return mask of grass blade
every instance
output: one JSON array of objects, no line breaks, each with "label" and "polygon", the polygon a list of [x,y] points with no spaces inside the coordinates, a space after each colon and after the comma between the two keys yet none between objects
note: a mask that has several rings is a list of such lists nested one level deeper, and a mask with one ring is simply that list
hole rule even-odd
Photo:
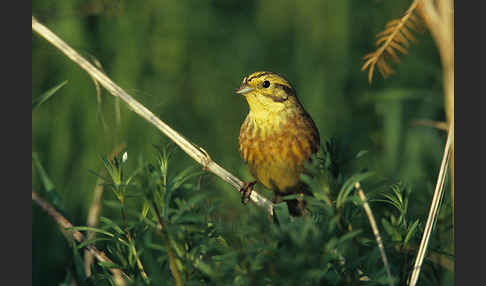
[{"label": "grass blade", "polygon": [[52,182],[47,173],[43,167],[37,154],[33,152],[32,157],[33,163],[36,168],[41,181],[46,193],[47,198],[50,203],[55,206],[56,209],[64,213],[64,206],[61,197],[57,191],[56,191],[54,183]]},{"label": "grass blade", "polygon": [[38,97],[33,99],[32,102],[32,110],[33,110],[38,107],[45,102],[50,98],[60,89],[68,83],[68,81],[67,80],[50,89]]}]

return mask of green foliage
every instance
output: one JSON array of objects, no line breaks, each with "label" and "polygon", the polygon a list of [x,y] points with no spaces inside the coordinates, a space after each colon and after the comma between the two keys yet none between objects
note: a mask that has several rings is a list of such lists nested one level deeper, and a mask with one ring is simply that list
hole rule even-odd
[{"label": "green foliage", "polygon": [[[137,284],[159,284],[179,280],[185,285],[213,284],[220,285],[293,285],[300,283],[307,285],[360,285],[365,278],[368,285],[386,285],[388,281],[377,251],[376,243],[353,187],[355,181],[365,182],[374,178],[370,172],[353,173],[343,171],[331,158],[337,158],[332,152],[336,148],[328,148],[308,165],[308,175],[302,176],[314,195],[306,198],[310,214],[303,217],[291,217],[285,203],[276,205],[274,218],[270,217],[264,210],[250,205],[247,210],[248,214],[233,222],[226,221],[216,211],[224,201],[200,190],[196,180],[202,174],[190,168],[177,172],[171,172],[171,152],[167,146],[157,147],[154,162],[140,162],[133,172],[128,169],[125,162],[116,155],[113,160],[103,159],[109,177],[106,186],[110,186],[118,201],[110,205],[121,211],[123,216],[101,217],[99,227],[77,226],[73,230],[95,232],[95,237],[75,246],[73,250],[74,267],[71,279],[89,281],[95,285],[114,282],[107,271],[111,268],[120,268]],[[417,245],[420,237],[415,235],[419,220],[411,223],[407,211],[409,189],[395,183],[378,201],[391,205],[401,216],[382,217],[383,226],[390,241],[388,248],[392,249],[396,244],[397,254],[392,265],[395,281],[406,281],[410,268],[410,259],[400,257],[399,251],[410,244]],[[77,251],[91,244],[105,250],[115,263],[99,262],[92,266],[93,276],[85,278],[84,268],[79,268],[79,257]],[[336,144],[328,140],[326,147]],[[148,278],[143,278],[142,271],[147,273]],[[399,273],[396,269],[409,269]]]}]

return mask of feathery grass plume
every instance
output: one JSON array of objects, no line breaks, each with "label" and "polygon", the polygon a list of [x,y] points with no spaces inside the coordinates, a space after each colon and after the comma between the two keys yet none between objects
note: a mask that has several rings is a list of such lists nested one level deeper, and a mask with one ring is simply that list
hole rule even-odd
[{"label": "feathery grass plume", "polygon": [[399,19],[395,19],[388,22],[384,31],[381,32],[376,35],[377,39],[376,44],[378,48],[376,51],[367,54],[362,58],[366,60],[361,69],[363,71],[368,68],[368,80],[371,85],[374,70],[376,65],[381,75],[385,78],[394,73],[394,71],[387,62],[387,59],[391,58],[395,64],[400,63],[398,53],[406,54],[411,42],[417,43],[417,41],[412,32],[421,32],[421,26],[419,18],[414,13],[418,6],[419,6],[420,0],[415,0],[403,16]]}]

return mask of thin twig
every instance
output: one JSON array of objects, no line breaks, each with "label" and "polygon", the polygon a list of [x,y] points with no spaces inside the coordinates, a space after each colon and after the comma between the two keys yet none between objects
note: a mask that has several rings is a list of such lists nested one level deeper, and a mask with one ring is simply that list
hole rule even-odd
[{"label": "thin twig", "polygon": [[445,180],[448,162],[450,157],[450,153],[453,129],[451,124],[448,134],[447,141],[445,146],[441,164],[437,181],[431,203],[428,216],[417,255],[411,275],[409,285],[411,286],[415,286],[418,280],[420,274],[422,263],[424,259],[427,249],[428,244],[436,218],[443,193],[443,188]]},{"label": "thin twig", "polygon": [[367,216],[378,246],[385,269],[389,280],[389,285],[393,286],[393,278],[392,278],[388,261],[379,230],[375,220],[371,209],[368,203],[367,199],[359,182],[355,182],[355,187],[357,190],[358,195],[363,202],[363,207]]},{"label": "thin twig", "polygon": [[[59,226],[61,231],[68,237],[71,237],[79,243],[85,241],[84,235],[80,232],[76,230],[72,230],[68,231],[67,228],[71,228],[74,226],[46,201],[40,197],[36,192],[32,191],[32,200],[38,205],[50,216],[54,219]],[[130,277],[125,273],[121,270],[117,268],[111,268],[109,269],[113,275],[113,280],[116,286],[123,286],[126,284],[124,279],[131,281]],[[110,258],[108,258],[104,252],[99,250],[94,246],[94,245],[90,244],[86,246],[87,250],[92,253],[94,257],[100,261],[115,264]]]},{"label": "thin twig", "polygon": [[[94,66],[77,52],[46,27],[40,23],[32,15],[32,29],[41,36],[57,48],[99,82],[108,92],[124,101],[133,111],[155,126],[180,147],[185,152],[192,158],[208,170],[230,184],[239,192],[244,185],[244,182],[220,166],[210,158],[209,154],[202,148],[192,143],[157,117],[148,109],[136,100],[115,83],[101,71]],[[273,204],[267,199],[253,190],[250,197],[253,202],[260,206],[265,208],[273,216]]]},{"label": "thin twig", "polygon": [[425,120],[416,120],[412,121],[413,126],[426,126],[435,128],[440,130],[447,131],[448,131],[448,126],[447,122],[442,122],[430,120]]}]

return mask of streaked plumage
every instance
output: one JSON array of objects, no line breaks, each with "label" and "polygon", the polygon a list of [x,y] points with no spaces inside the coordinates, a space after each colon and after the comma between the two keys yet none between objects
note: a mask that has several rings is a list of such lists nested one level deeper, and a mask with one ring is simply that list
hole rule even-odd
[{"label": "streaked plumage", "polygon": [[[317,152],[320,144],[318,131],[313,121],[299,101],[293,88],[287,80],[278,74],[270,72],[256,72],[244,78],[241,88],[236,92],[244,95],[250,107],[249,113],[241,126],[239,141],[239,150],[251,173],[265,187],[274,191],[275,197],[274,201],[278,202],[281,195],[306,192],[304,188],[299,181],[300,175],[304,169],[304,162]],[[296,202],[289,202],[289,209],[295,216],[303,210],[297,208]]]}]

